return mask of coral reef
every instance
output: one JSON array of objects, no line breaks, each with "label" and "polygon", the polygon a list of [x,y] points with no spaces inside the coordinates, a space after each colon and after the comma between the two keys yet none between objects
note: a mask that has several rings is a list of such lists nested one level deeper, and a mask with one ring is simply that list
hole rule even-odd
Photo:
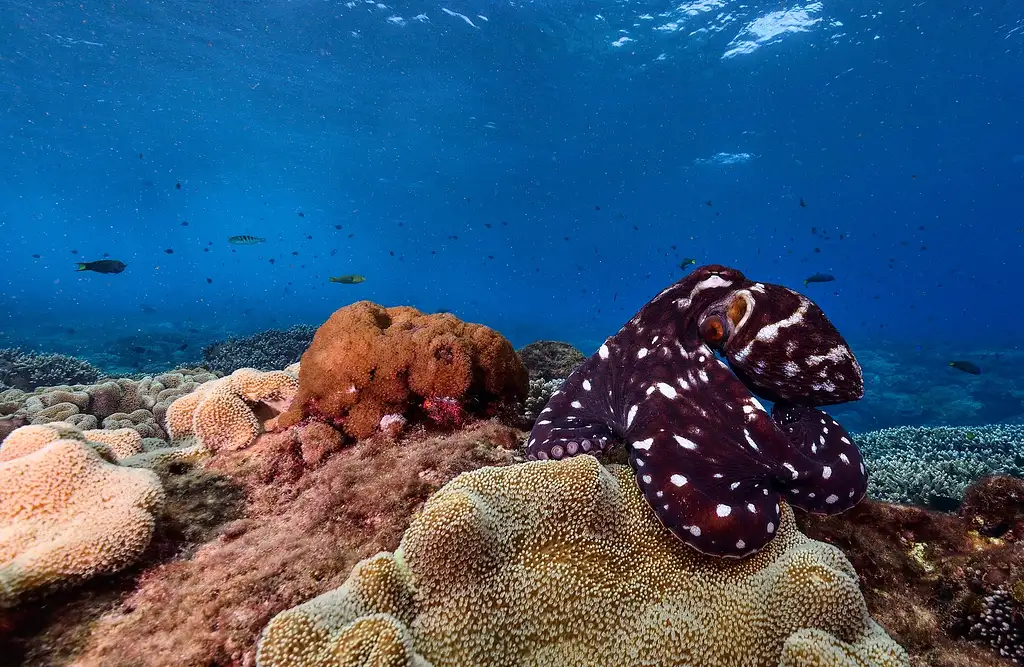
[{"label": "coral reef", "polygon": [[267,330],[243,337],[235,337],[212,343],[204,347],[202,352],[205,365],[212,370],[227,374],[241,368],[251,368],[264,371],[280,369],[299,360],[312,341],[317,328],[313,326],[297,325],[285,330]]},{"label": "coral reef", "polygon": [[[858,347],[856,352],[864,373],[866,392],[863,400],[834,412],[834,416],[852,431],[864,431],[901,426],[963,426],[988,423],[1019,423],[1024,421],[1024,387],[1020,370],[1024,361],[1024,350],[1005,346],[997,347],[948,348],[941,344],[929,345],[922,349],[916,340],[909,344],[905,341],[878,341],[870,347]],[[950,359],[970,359],[984,369],[981,375],[970,375],[948,367]]]},{"label": "coral reef", "polygon": [[530,380],[548,380],[563,379],[567,377],[588,358],[580,351],[568,343],[553,341],[536,341],[525,346],[517,351],[528,371]]},{"label": "coral reef", "polygon": [[541,411],[550,399],[552,394],[564,383],[563,379],[554,378],[549,380],[535,379],[529,379],[528,394],[523,406],[523,414],[525,419],[532,425]]},{"label": "coral reef", "polygon": [[298,382],[295,377],[283,371],[264,372],[243,367],[228,376],[208,381],[190,393],[177,399],[166,409],[166,426],[172,441],[179,442],[193,438],[210,451],[225,449],[241,449],[251,444],[262,431],[266,423],[274,418],[289,406],[298,388]]},{"label": "coral reef", "polygon": [[[216,538],[182,558],[155,565],[142,573],[134,591],[105,611],[76,649],[75,664],[81,667],[112,667],[252,665],[259,633],[274,614],[341,585],[356,562],[375,553],[395,549],[412,516],[430,494],[459,473],[484,466],[510,464],[524,433],[492,422],[479,422],[453,434],[410,434],[397,446],[385,437],[372,438],[339,450],[340,436],[325,424],[311,424],[262,435],[247,449],[218,451],[205,465],[203,474],[224,476],[242,484],[248,500],[244,516],[218,528]],[[50,632],[45,647],[30,643],[20,649],[38,665],[50,664],[52,651],[77,636],[76,626]]]},{"label": "coral reef", "polygon": [[336,311],[317,332],[310,347],[302,357],[298,394],[291,410],[281,417],[280,424],[287,426],[309,417],[336,424],[352,437],[360,440],[376,432],[384,415],[399,414],[411,420],[426,399],[455,399],[470,413],[483,414],[517,402],[527,395],[527,371],[509,342],[497,332],[481,325],[466,323],[447,313],[426,315],[410,307],[385,308],[363,300]]},{"label": "coral reef", "polygon": [[0,389],[4,389],[4,385],[25,391],[32,391],[38,387],[71,384],[86,384],[94,382],[103,376],[102,371],[86,361],[62,354],[49,354],[26,351],[14,348],[0,349]]},{"label": "coral reef", "polygon": [[967,486],[980,477],[999,472],[1019,477],[1024,476],[1024,425],[988,425],[972,427],[900,427],[857,434],[854,439],[860,448],[870,472],[869,494],[872,498],[897,503],[909,503],[947,510],[955,508]]},{"label": "coral reef", "polygon": [[847,555],[857,572],[871,613],[893,638],[907,649],[916,665],[932,667],[991,667],[1005,665],[1024,618],[1024,543],[1020,542],[1021,505],[1006,498],[1024,498],[1024,481],[1003,476],[982,479],[966,491],[964,503],[955,515],[868,500],[842,516],[797,515],[798,524],[808,536],[836,545]]},{"label": "coral reef", "polygon": [[108,429],[133,428],[144,438],[168,439],[162,423],[168,407],[177,397],[190,393],[201,384],[217,377],[203,369],[180,369],[136,380],[124,378],[113,379],[91,385],[64,385],[38,388],[31,392],[15,389],[0,391],[0,441],[14,428],[26,424],[43,424],[60,421],[71,423],[83,429]]},{"label": "coral reef", "polygon": [[102,573],[116,572],[132,563],[148,545],[165,496],[157,475],[148,470],[134,469],[112,463],[82,439],[68,438],[73,427],[26,426],[12,433],[0,448],[0,607],[12,607],[31,594],[57,586],[77,583]]},{"label": "coral reef", "polygon": [[379,554],[360,563],[344,586],[276,616],[264,632],[258,657],[260,667],[316,665],[666,665],[780,665],[805,666],[910,665],[907,656],[868,615],[853,569],[837,548],[805,538],[795,528],[792,512],[786,508],[776,537],[763,552],[739,563],[703,556],[676,541],[648,509],[628,467],[604,468],[591,456],[481,470],[462,475],[433,496],[411,526],[395,554]]}]

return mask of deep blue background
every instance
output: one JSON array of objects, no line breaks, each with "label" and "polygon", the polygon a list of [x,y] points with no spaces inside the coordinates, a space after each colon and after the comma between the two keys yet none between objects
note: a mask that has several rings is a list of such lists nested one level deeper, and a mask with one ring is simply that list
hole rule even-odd
[{"label": "deep blue background", "polygon": [[[90,354],[125,336],[156,329],[202,340],[300,322],[316,324],[355,299],[440,309],[495,327],[519,346],[541,337],[572,341],[589,353],[659,290],[683,274],[675,265],[685,257],[735,266],[757,280],[783,283],[812,295],[856,347],[933,351],[926,362],[946,374],[945,357],[1014,346],[1024,333],[1019,267],[1024,256],[1024,8],[1017,2],[989,2],[953,13],[941,2],[782,4],[711,0],[688,10],[674,2],[402,3],[276,2],[5,2],[0,8],[0,343]],[[781,22],[800,27],[733,58],[724,55],[782,12]],[[74,273],[73,262],[99,259],[104,252],[129,264],[121,275]],[[236,233],[267,237],[266,244],[235,248],[225,240]],[[835,274],[836,282],[802,287],[802,279],[817,271]],[[365,274],[361,286],[330,284],[328,275]],[[715,162],[718,153],[751,155],[730,165]]]}]

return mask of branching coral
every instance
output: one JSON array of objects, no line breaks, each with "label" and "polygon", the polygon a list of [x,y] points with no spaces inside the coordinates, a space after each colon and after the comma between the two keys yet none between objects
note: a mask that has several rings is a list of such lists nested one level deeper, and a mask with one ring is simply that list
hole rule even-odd
[{"label": "branching coral", "polygon": [[428,315],[409,307],[384,308],[364,300],[336,311],[318,331],[302,360],[299,377],[300,389],[292,409],[280,418],[283,425],[293,424],[308,416],[338,424],[353,438],[364,438],[376,432],[383,416],[397,413],[410,417],[409,411],[428,399],[453,399],[479,413],[496,404],[517,402],[526,395],[527,372],[508,340],[485,326],[463,322],[448,313]]},{"label": "branching coral", "polygon": [[1024,442],[1024,425],[989,425],[973,427],[901,427],[856,434],[855,439],[863,454],[869,470],[869,496],[889,502],[918,504],[948,509],[958,503],[966,487],[980,477],[997,472],[1024,477],[1024,461],[1021,457],[1021,447]]},{"label": "branching coral", "polygon": [[791,511],[786,507],[776,537],[765,550],[744,561],[725,561],[699,554],[672,537],[646,506],[628,467],[605,468],[589,455],[571,459],[485,469],[462,475],[433,496],[411,526],[395,554],[381,553],[359,564],[345,585],[273,618],[262,637],[257,663],[263,667],[315,665],[705,665],[862,666],[909,665],[907,656],[868,615],[851,565],[836,548],[797,533]]},{"label": "branching coral", "polygon": [[521,348],[518,352],[529,372],[530,380],[546,380],[563,379],[567,377],[580,365],[585,362],[587,357],[577,349],[568,343],[553,341],[537,341]]},{"label": "branching coral", "polygon": [[66,355],[29,352],[11,348],[0,349],[0,385],[5,384],[15,388],[30,391],[38,387],[71,384],[85,384],[94,382],[104,375],[101,370],[86,361]]},{"label": "branching coral", "polygon": [[[210,452],[222,449],[238,449],[249,446],[262,430],[264,421],[277,415],[290,404],[299,385],[294,377],[282,371],[263,372],[252,369],[239,369],[229,376],[207,382],[191,393],[177,399],[168,408],[166,414],[167,428],[173,442],[193,437]],[[270,411],[257,416],[256,408],[265,408]]]},{"label": "branching coral", "polygon": [[298,325],[285,330],[266,330],[246,337],[232,338],[207,345],[203,350],[203,356],[206,366],[213,370],[227,374],[241,368],[252,368],[265,371],[279,369],[297,361],[309,346],[316,331],[316,326]]},{"label": "branching coral", "polygon": [[11,607],[37,590],[79,582],[99,574],[114,572],[132,563],[148,545],[164,501],[163,489],[156,475],[148,470],[134,469],[112,464],[81,439],[52,439],[63,434],[54,426],[28,427],[33,431],[12,433],[0,450],[0,534],[0,607]]}]

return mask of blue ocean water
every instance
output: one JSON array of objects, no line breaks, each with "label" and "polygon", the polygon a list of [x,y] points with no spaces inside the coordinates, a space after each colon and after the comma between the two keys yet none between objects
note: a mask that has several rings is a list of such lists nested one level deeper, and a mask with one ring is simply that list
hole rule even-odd
[{"label": "blue ocean water", "polygon": [[[681,260],[730,265],[761,281],[785,284],[812,296],[851,342],[867,371],[868,397],[847,409],[847,427],[1024,420],[1024,321],[1018,271],[1024,256],[1024,6],[1008,1],[956,8],[933,2],[485,2],[9,2],[0,5],[0,233],[0,344],[98,359],[155,336],[190,344],[187,349],[137,360],[140,369],[194,362],[203,344],[229,335],[323,321],[335,309],[358,300],[439,310],[494,327],[519,346],[537,339],[567,340],[588,354],[657,292],[682,276]],[[129,265],[121,275],[74,272],[75,263],[106,257]],[[949,368],[951,359],[971,360],[983,369],[977,377]],[[227,237],[243,234],[267,238],[255,246],[231,246]],[[342,273],[367,276],[358,286],[328,282]],[[802,284],[817,272],[834,275],[834,282]]]}]

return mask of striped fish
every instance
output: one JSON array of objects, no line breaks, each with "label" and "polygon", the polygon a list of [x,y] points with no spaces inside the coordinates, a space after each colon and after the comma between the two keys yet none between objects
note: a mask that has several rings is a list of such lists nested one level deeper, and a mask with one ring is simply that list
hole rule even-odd
[{"label": "striped fish", "polygon": [[266,241],[266,239],[249,235],[236,235],[238,236],[233,236],[228,239],[229,243],[240,245],[251,245],[261,243]]}]

